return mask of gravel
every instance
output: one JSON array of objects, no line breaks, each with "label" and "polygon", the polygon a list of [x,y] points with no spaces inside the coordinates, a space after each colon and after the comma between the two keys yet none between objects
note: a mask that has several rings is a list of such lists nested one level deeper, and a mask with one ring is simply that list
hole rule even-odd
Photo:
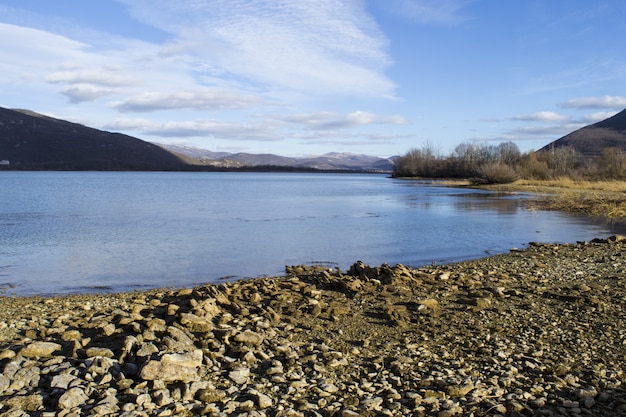
[{"label": "gravel", "polygon": [[0,297],[0,416],[255,416],[626,416],[626,340],[624,279],[626,275],[626,238],[615,236],[572,244],[529,244],[529,248],[483,259],[453,264],[410,268],[402,265],[371,267],[357,261],[348,271],[304,266],[286,266],[286,275],[183,289],[162,289],[143,292],[55,297]]}]

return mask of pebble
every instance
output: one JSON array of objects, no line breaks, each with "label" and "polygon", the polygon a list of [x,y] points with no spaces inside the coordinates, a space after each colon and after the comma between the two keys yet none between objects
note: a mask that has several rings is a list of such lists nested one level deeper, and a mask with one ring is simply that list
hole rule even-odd
[{"label": "pebble", "polygon": [[626,240],[614,238],[560,245],[532,243],[527,249],[451,265],[432,265],[413,269],[402,265],[371,267],[357,261],[347,272],[303,265],[285,268],[288,275],[207,285],[189,289],[48,298],[0,298],[0,417],[31,415],[69,417],[85,415],[253,417],[400,416],[524,415],[553,416],[622,416],[626,411],[626,315],[624,291]]}]

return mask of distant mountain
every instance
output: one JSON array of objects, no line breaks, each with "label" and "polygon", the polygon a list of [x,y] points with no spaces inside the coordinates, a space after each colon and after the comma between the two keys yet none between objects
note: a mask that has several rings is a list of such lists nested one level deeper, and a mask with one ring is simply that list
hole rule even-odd
[{"label": "distant mountain", "polygon": [[541,151],[548,150],[553,147],[570,147],[574,149],[581,155],[591,157],[596,156],[601,154],[603,149],[614,147],[619,148],[626,151],[626,109],[609,118],[591,125],[586,126],[567,135],[545,146]]},{"label": "distant mountain", "polygon": [[28,170],[182,170],[187,165],[177,156],[151,143],[126,135],[98,130],[74,123],[46,116],[27,110],[13,110],[0,108],[0,158],[1,168]]},{"label": "distant mountain", "polygon": [[[393,168],[393,158],[386,158],[350,153],[328,153],[320,156],[304,157],[287,157],[269,154],[233,153],[214,152],[207,150],[190,147],[174,145],[159,145],[174,153],[191,159],[202,165],[223,168],[234,168],[264,166],[305,168],[320,170],[336,170],[382,172],[391,172]],[[189,163],[193,162],[187,159]]]},{"label": "distant mountain", "polygon": [[293,158],[269,154],[227,153],[174,145],[158,145],[123,134],[104,131],[39,114],[29,110],[0,108],[0,169],[39,170],[140,170],[150,171],[255,170],[318,170],[360,171],[375,172],[392,172],[392,159],[344,153],[331,153],[317,157]]}]

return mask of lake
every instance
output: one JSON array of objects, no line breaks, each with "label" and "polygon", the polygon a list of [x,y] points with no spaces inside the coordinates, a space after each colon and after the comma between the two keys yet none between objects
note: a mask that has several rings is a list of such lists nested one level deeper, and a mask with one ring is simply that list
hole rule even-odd
[{"label": "lake", "polygon": [[372,265],[403,263],[412,267],[476,258],[524,247],[531,241],[552,242],[572,242],[619,233],[609,225],[582,216],[524,209],[521,204],[526,195],[494,193],[489,191],[446,187],[434,182],[400,180],[373,174],[259,173],[194,173],[80,172],[6,172],[0,172],[0,287],[5,295],[44,295],[191,286],[220,280],[283,274],[285,265],[320,263],[345,270],[358,259]]}]

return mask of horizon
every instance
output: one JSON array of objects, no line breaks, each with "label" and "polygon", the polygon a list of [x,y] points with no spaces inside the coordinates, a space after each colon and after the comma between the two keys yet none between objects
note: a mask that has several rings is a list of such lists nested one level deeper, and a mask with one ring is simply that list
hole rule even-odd
[{"label": "horizon", "polygon": [[122,133],[153,143],[187,146],[216,152],[266,154],[294,157],[347,153],[388,158],[431,143],[443,154],[450,154],[459,143],[515,143],[522,152],[534,151],[577,129],[610,117],[626,108],[626,61],[616,41],[626,35],[626,26],[622,21],[626,3],[616,0],[593,3],[584,1],[496,4],[482,0],[397,0],[381,1],[350,0],[322,3],[314,1],[280,4],[270,1],[184,0],[175,4],[161,0],[102,0],[98,2],[0,0],[0,47],[3,53],[0,69],[3,92],[0,107],[25,109],[94,128]]}]

